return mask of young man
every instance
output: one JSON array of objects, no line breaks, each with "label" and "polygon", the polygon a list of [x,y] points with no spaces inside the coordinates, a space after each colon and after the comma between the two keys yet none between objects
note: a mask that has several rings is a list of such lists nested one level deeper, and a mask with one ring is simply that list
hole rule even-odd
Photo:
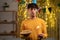
[{"label": "young man", "polygon": [[27,13],[28,11],[29,18],[25,19],[27,20],[22,21],[21,27],[20,30],[21,32],[25,30],[27,30],[31,31],[30,35],[27,37],[30,38],[32,40],[38,40],[38,38],[46,38],[47,36],[47,30],[45,22],[43,19],[36,17],[36,12],[38,12],[38,6],[34,3],[30,3],[29,5],[28,3],[27,9]]}]

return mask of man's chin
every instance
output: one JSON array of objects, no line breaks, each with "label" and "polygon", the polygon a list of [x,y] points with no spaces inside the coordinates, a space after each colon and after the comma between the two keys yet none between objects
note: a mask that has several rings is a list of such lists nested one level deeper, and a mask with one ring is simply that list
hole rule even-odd
[{"label": "man's chin", "polygon": [[30,15],[31,18],[34,18],[36,16],[34,15]]}]

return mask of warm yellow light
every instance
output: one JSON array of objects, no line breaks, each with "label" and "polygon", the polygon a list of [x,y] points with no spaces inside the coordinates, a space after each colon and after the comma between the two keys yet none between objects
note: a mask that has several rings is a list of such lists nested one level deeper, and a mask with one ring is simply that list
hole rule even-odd
[{"label": "warm yellow light", "polygon": [[25,20],[27,16],[28,15],[24,15]]},{"label": "warm yellow light", "polygon": [[59,11],[60,13],[60,10]]},{"label": "warm yellow light", "polygon": [[49,18],[46,18],[46,22],[48,19]]},{"label": "warm yellow light", "polygon": [[48,5],[49,7],[49,4]]}]

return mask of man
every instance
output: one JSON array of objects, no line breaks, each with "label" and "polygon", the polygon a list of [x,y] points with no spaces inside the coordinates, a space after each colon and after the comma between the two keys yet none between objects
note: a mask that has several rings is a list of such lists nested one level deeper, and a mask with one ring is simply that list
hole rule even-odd
[{"label": "man", "polygon": [[36,16],[36,12],[38,12],[38,6],[34,3],[30,3],[29,5],[28,3],[27,9],[27,13],[28,11],[29,18],[25,19],[27,20],[22,21],[21,28],[20,27],[20,32],[24,32],[22,31],[27,30],[31,31],[30,35],[27,37],[30,38],[32,40],[38,40],[38,38],[46,38],[47,36],[47,30],[45,22],[43,19],[39,18]]}]

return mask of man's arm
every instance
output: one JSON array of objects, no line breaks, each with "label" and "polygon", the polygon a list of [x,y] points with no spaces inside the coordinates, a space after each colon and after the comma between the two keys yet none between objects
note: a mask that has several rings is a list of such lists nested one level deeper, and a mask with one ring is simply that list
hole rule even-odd
[{"label": "man's arm", "polygon": [[24,25],[22,21],[20,28],[20,36],[22,39],[23,35],[22,37],[21,33],[24,29]]},{"label": "man's arm", "polygon": [[44,22],[43,20],[42,27],[43,38],[46,38],[47,36],[47,28],[45,20]]},{"label": "man's arm", "polygon": [[[43,21],[41,21],[41,28],[39,28],[38,33],[38,37],[42,38],[46,38],[47,36],[47,30],[46,23],[43,19]],[[42,32],[42,33],[41,34],[41,32]]]}]

